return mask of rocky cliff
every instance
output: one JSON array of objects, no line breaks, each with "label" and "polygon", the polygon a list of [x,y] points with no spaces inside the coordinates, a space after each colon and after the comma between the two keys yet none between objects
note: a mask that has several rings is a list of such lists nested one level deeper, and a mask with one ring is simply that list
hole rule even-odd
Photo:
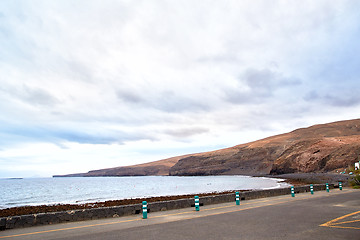
[{"label": "rocky cliff", "polygon": [[360,119],[351,120],[312,126],[308,128],[298,129],[292,132],[275,136],[249,143],[235,146],[230,148],[188,157],[180,159],[175,165],[170,168],[169,175],[198,175],[221,174],[247,174],[252,175],[275,174],[280,174],[300,172],[329,172],[352,165],[358,159],[360,152]]},{"label": "rocky cliff", "polygon": [[360,119],[350,120],[312,126],[307,128],[298,129],[289,133],[278,135],[253,142],[211,152],[192,154],[172,158],[145,164],[92,171],[80,175],[83,176],[123,176],[146,175],[174,175],[178,176],[189,175],[227,175],[234,174],[255,175],[278,174],[301,172],[330,172],[348,167],[358,160],[360,153]]}]

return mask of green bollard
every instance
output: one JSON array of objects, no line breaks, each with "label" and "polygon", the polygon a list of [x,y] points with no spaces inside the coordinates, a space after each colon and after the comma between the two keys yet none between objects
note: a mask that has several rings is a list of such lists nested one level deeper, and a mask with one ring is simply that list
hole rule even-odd
[{"label": "green bollard", "polygon": [[311,194],[314,194],[313,185],[314,184],[310,184],[310,190]]},{"label": "green bollard", "polygon": [[294,186],[291,186],[291,196],[294,197],[295,197]]},{"label": "green bollard", "polygon": [[239,192],[236,192],[236,205],[240,205],[240,199]]},{"label": "green bollard", "polygon": [[195,198],[195,210],[197,211],[201,210],[200,209],[199,197],[197,196],[193,197]]},{"label": "green bollard", "polygon": [[342,182],[339,182],[339,189],[342,190]]},{"label": "green bollard", "polygon": [[329,185],[330,184],[326,183],[326,191],[329,192]]},{"label": "green bollard", "polygon": [[143,200],[142,205],[143,219],[147,219],[147,203],[148,202],[144,201]]}]

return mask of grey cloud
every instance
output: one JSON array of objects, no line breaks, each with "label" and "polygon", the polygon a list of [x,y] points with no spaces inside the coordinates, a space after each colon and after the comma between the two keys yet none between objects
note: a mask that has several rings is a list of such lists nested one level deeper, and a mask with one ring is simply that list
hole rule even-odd
[{"label": "grey cloud", "polygon": [[189,112],[206,111],[210,109],[209,105],[186,96],[182,96],[173,91],[164,91],[159,93],[149,90],[146,95],[144,92],[142,95],[135,91],[127,90],[119,90],[115,92],[117,98],[124,102],[132,104],[136,104],[137,107],[150,108],[156,109],[165,112],[174,113],[185,112]]},{"label": "grey cloud", "polygon": [[14,88],[16,87],[8,86],[1,86],[0,89],[3,93],[14,99],[14,98],[26,103],[30,105],[41,106],[46,106],[44,107],[53,106],[61,102],[47,91],[41,88],[36,87],[36,88],[23,85],[22,87]]},{"label": "grey cloud", "polygon": [[71,78],[75,80],[81,80],[81,81],[94,83],[95,82],[93,70],[85,64],[79,61],[71,60],[71,61],[64,59],[59,59],[58,61],[53,64],[58,66],[55,67],[58,67],[59,63],[63,62],[63,73],[64,74]]},{"label": "grey cloud", "polygon": [[205,111],[210,109],[210,106],[207,105],[194,99],[189,98],[185,96],[179,96],[175,93],[177,92],[170,91],[166,91],[168,92],[163,92],[157,100],[153,103],[153,107],[161,110],[167,112],[190,112]]},{"label": "grey cloud", "polygon": [[261,101],[261,97],[260,99],[259,96],[253,96],[252,94],[245,92],[240,92],[236,89],[227,89],[225,93],[226,95],[225,97],[227,101],[233,103],[238,104],[242,104],[257,103]]},{"label": "grey cloud", "polygon": [[209,56],[204,56],[197,59],[198,62],[201,63],[212,63],[216,64],[221,63],[230,63],[232,64],[240,61],[240,59],[234,54],[224,54],[220,55],[221,54],[217,55]]},{"label": "grey cloud", "polygon": [[170,135],[174,137],[178,137],[183,138],[189,137],[195,135],[201,134],[209,132],[209,129],[205,128],[197,127],[193,127],[195,128],[188,128],[170,129],[165,131],[165,134]]},{"label": "grey cloud", "polygon": [[89,133],[77,131],[62,131],[60,132],[54,132],[52,137],[71,142],[75,142],[85,144],[83,143],[94,144],[108,144],[116,142],[120,140],[110,135],[99,134]]},{"label": "grey cloud", "polygon": [[130,91],[123,90],[119,90],[116,92],[116,96],[121,100],[126,101],[124,102],[135,103],[140,103],[144,101],[144,100],[140,95],[140,94]]},{"label": "grey cloud", "polygon": [[304,96],[304,100],[308,101],[312,101],[317,100],[320,98],[319,93],[318,95],[317,91],[311,91]]},{"label": "grey cloud", "polygon": [[296,85],[300,84],[300,81],[298,79],[292,78],[283,77],[281,74],[274,72],[268,69],[259,70],[253,69],[250,69],[246,70],[242,78],[247,85],[252,89],[255,91],[264,92],[270,92],[277,88]]},{"label": "grey cloud", "polygon": [[247,69],[239,78],[239,83],[244,84],[246,88],[240,87],[240,86],[234,89],[227,89],[225,92],[227,101],[238,104],[257,103],[262,101],[273,96],[275,91],[282,88],[290,87],[295,86],[301,84],[300,80],[296,78],[285,77],[281,74],[267,69],[260,70],[254,69]]},{"label": "grey cloud", "polygon": [[136,132],[135,133],[116,130],[110,130],[106,129],[102,130],[96,126],[94,126],[89,130],[90,127],[86,125],[83,128],[74,126],[64,126],[48,125],[44,124],[40,126],[35,124],[15,124],[4,121],[0,121],[0,140],[1,146],[10,145],[17,142],[50,142],[58,146],[63,147],[63,142],[74,142],[84,144],[110,144],[115,143],[122,144],[127,141],[134,141],[147,139],[148,140],[154,140],[154,137],[147,135],[149,134]]},{"label": "grey cloud", "polygon": [[354,96],[353,94],[351,95],[340,96],[326,95],[324,98],[326,101],[327,102],[332,105],[338,107],[349,107],[358,105],[360,102],[360,96],[356,94]]},{"label": "grey cloud", "polygon": [[111,143],[123,144],[127,141],[148,140],[153,140],[154,138],[146,134],[137,132],[135,133],[128,132],[116,130],[88,131],[85,129],[73,130],[75,129],[63,129],[51,130],[47,129],[47,134],[50,134],[49,138],[56,140],[60,140],[60,142],[66,141],[73,142],[81,143],[98,144],[113,144]]},{"label": "grey cloud", "polygon": [[43,89],[39,88],[31,88],[24,86],[23,89],[23,95],[21,96],[23,100],[33,105],[48,106],[52,106],[57,104],[58,102],[59,104],[59,100],[50,94],[50,93]]},{"label": "grey cloud", "polygon": [[312,91],[308,93],[308,94],[304,96],[304,100],[308,101],[309,102],[320,102],[326,105],[328,105],[336,107],[350,107],[355,106],[360,104],[360,97],[357,93],[357,91],[348,92],[346,93],[342,91],[338,91],[337,93],[330,93],[322,94],[316,91]]}]

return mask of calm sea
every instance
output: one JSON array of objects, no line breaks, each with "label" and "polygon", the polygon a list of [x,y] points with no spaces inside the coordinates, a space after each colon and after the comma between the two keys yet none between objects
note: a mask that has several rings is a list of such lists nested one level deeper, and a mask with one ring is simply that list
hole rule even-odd
[{"label": "calm sea", "polygon": [[83,178],[79,177],[73,178],[45,178],[11,179],[0,179],[1,192],[0,195],[0,209],[19,206],[48,204],[69,203],[81,203],[114,200],[157,196],[176,195],[216,192],[232,190],[263,189],[276,188],[288,185],[279,180],[268,178],[257,178],[245,176],[207,176],[185,177],[163,176],[148,176],[144,177],[105,177]]}]

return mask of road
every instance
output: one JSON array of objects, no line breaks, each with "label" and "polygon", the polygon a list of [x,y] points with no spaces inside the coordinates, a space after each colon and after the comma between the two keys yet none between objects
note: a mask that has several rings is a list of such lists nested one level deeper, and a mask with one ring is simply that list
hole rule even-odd
[{"label": "road", "polygon": [[360,240],[360,191],[346,188],[344,190],[334,189],[327,193],[326,191],[316,192],[312,195],[308,193],[297,194],[294,198],[289,195],[246,201],[242,201],[240,206],[231,203],[203,206],[198,213],[192,208],[162,212],[148,213],[148,219],[141,219],[141,215],[101,220],[96,220],[79,222],[1,231],[0,239],[49,240],[56,239],[102,240],[123,239],[129,240],[136,239],[165,239],[169,240],[176,239],[218,239],[243,239],[247,240],[274,239],[280,240],[297,239],[322,240],[342,239]]}]

